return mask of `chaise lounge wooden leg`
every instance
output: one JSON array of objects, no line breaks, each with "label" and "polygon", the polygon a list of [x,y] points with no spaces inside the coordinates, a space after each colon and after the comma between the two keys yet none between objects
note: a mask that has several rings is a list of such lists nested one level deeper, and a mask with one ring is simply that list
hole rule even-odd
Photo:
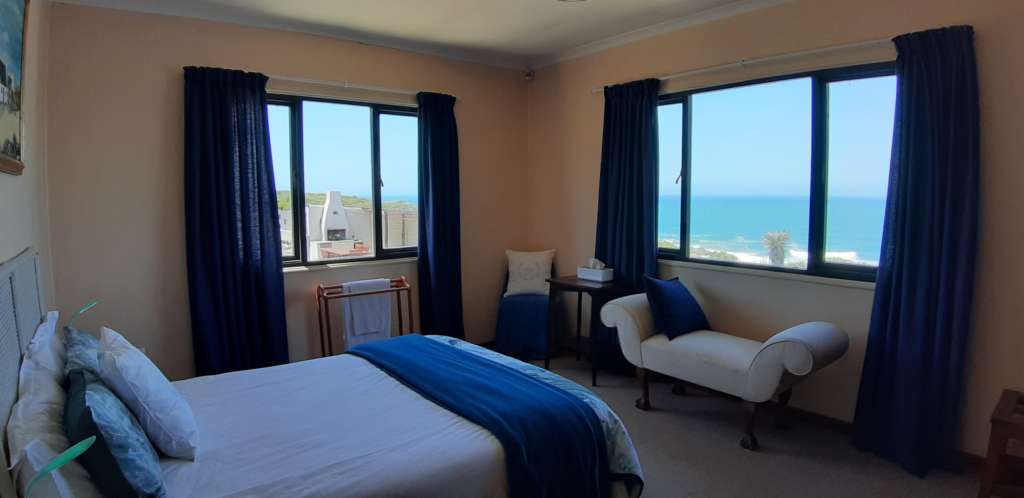
[{"label": "chaise lounge wooden leg", "polygon": [[740,442],[742,448],[752,451],[757,451],[759,447],[759,444],[757,439],[753,432],[756,418],[762,403],[755,403],[753,406],[753,410],[746,426],[745,433]]},{"label": "chaise lounge wooden leg", "polygon": [[640,368],[638,372],[640,378],[642,389],[642,397],[636,400],[636,406],[637,408],[645,411],[650,410],[649,385],[649,374],[646,369]]},{"label": "chaise lounge wooden leg", "polygon": [[776,429],[786,430],[791,427],[790,412],[788,407],[792,394],[792,389],[788,389],[779,394],[779,405],[780,409],[776,419]]}]

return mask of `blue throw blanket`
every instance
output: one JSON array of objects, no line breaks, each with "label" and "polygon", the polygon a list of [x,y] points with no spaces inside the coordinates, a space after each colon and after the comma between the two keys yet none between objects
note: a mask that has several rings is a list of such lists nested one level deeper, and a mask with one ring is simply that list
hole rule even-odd
[{"label": "blue throw blanket", "polygon": [[600,420],[589,405],[570,393],[508,367],[479,356],[418,335],[406,336],[357,346],[346,351],[365,359],[428,399],[488,430],[498,439],[504,448],[510,498],[546,497],[551,498],[605,498],[609,496],[608,458],[604,431]]}]

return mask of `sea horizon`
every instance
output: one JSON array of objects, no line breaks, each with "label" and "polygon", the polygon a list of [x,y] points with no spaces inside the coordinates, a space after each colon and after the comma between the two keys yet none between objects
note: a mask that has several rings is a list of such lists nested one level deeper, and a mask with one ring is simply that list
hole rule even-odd
[{"label": "sea horizon", "polygon": [[[741,261],[758,261],[768,257],[768,250],[763,241],[765,234],[772,232],[788,232],[790,237],[788,252],[794,260],[805,259],[808,248],[809,196],[774,196],[733,194],[693,196],[690,205],[690,247],[727,252]],[[880,253],[880,240],[886,200],[880,197],[830,196],[827,209],[826,252],[832,257],[859,263],[877,263]],[[680,246],[680,211],[681,195],[661,195],[658,204],[658,222],[657,231],[660,246]]]}]

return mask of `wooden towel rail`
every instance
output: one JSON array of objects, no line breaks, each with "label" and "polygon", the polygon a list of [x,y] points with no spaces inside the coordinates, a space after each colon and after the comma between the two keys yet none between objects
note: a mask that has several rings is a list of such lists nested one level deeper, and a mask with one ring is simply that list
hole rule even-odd
[{"label": "wooden towel rail", "polygon": [[412,299],[411,293],[412,287],[406,276],[390,279],[390,289],[349,293],[344,292],[344,284],[326,285],[322,284],[318,285],[316,294],[321,347],[321,356],[333,355],[334,353],[329,306],[331,300],[388,293],[395,293],[398,315],[398,326],[399,334],[403,336],[406,331],[405,327],[402,295],[404,291],[408,317],[408,329],[410,333],[415,329]]}]

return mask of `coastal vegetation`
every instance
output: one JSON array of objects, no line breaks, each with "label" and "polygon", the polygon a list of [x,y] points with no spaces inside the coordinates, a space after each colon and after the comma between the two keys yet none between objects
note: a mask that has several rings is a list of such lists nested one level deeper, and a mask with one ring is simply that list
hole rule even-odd
[{"label": "coastal vegetation", "polygon": [[[347,195],[342,195],[342,204],[347,207],[355,207],[367,209],[373,208],[371,199],[363,197]],[[277,191],[277,202],[279,211],[286,211],[291,209],[292,203],[292,194],[288,191]],[[389,200],[381,202],[384,209],[417,209],[416,204],[403,200]],[[323,205],[326,201],[326,193],[305,193],[306,205]]]},{"label": "coastal vegetation", "polygon": [[791,241],[789,231],[775,231],[766,233],[763,237],[763,243],[768,251],[769,263],[774,266],[784,266]]}]

